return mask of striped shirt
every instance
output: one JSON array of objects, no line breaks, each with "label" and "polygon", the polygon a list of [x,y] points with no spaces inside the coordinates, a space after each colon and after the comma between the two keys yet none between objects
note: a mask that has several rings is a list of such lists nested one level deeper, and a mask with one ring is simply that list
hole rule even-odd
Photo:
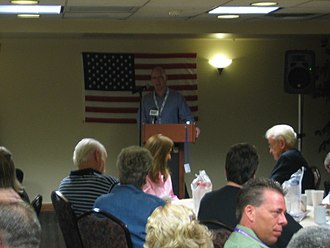
[{"label": "striped shirt", "polygon": [[109,193],[115,185],[119,183],[118,179],[109,175],[105,175],[93,169],[89,168],[90,169],[86,169],[71,171],[69,176],[65,177],[61,182],[59,187],[59,191],[68,199],[71,204],[76,216],[78,216],[87,211],[92,210],[94,203],[97,197],[104,194]]}]

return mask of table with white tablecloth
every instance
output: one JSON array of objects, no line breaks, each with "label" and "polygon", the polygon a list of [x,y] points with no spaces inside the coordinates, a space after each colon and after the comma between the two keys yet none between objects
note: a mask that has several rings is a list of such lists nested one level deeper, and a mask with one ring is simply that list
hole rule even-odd
[{"label": "table with white tablecloth", "polygon": [[[300,220],[300,224],[304,227],[315,225],[319,225],[314,222],[314,210],[313,206],[307,206],[307,211],[308,211],[305,218],[301,221]],[[190,199],[183,199],[176,201],[172,201],[172,204],[184,205],[194,210],[194,203],[192,198],[188,198]],[[330,229],[330,221],[329,214],[327,217],[327,223],[322,225],[328,226]],[[329,204],[329,196],[328,196],[323,200],[323,204]],[[328,213],[329,213],[330,210],[328,210]]]}]

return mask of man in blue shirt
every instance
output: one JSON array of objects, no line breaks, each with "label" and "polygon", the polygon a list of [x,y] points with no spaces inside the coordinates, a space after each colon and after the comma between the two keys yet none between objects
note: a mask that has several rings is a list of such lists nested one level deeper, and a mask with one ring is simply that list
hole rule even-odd
[{"label": "man in blue shirt", "polygon": [[[194,118],[183,96],[178,92],[167,87],[167,80],[165,70],[161,67],[158,66],[152,69],[151,76],[151,81],[154,91],[144,96],[142,100],[142,104],[141,117],[142,123],[174,124],[181,123],[186,123],[188,120],[191,124],[195,122]],[[196,129],[196,136],[198,137],[200,130],[197,126]]]}]

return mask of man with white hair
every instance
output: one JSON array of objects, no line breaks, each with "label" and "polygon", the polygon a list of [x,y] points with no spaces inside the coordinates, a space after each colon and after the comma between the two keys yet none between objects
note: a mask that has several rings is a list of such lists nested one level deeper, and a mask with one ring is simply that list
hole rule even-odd
[{"label": "man with white hair", "polygon": [[107,152],[104,146],[97,140],[90,138],[83,138],[76,146],[73,155],[73,164],[78,167],[78,170],[74,170],[70,172],[69,176],[65,177],[60,184],[59,191],[69,200],[76,215],[78,216],[85,212],[92,210],[96,198],[103,194],[109,193],[115,185],[119,182],[117,178],[109,175],[105,175],[105,167],[107,156]]},{"label": "man with white hair", "polygon": [[276,125],[271,128],[266,132],[265,137],[268,141],[269,147],[269,151],[273,158],[277,161],[271,173],[271,178],[277,181],[282,184],[285,181],[289,180],[292,175],[302,167],[305,169],[302,184],[302,193],[307,189],[315,189],[313,174],[307,162],[302,155],[295,147],[297,135],[292,127],[288,125],[282,124],[280,125]]}]

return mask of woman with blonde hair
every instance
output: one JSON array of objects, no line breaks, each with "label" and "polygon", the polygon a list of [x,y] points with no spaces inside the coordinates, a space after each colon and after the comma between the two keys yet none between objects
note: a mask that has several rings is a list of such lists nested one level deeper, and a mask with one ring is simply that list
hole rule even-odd
[{"label": "woman with blonde hair", "polygon": [[11,152],[6,148],[2,146],[0,148],[0,188],[3,189],[13,189],[25,202],[30,203],[29,197],[28,196],[23,187],[17,179],[16,176],[16,171]]},{"label": "woman with blonde hair", "polygon": [[149,216],[146,228],[146,241],[143,248],[210,248],[214,247],[211,233],[206,226],[200,224],[195,218],[193,211],[189,208],[183,205],[167,204],[165,206],[156,208],[153,213]]},{"label": "woman with blonde hair", "polygon": [[177,196],[173,192],[172,182],[169,168],[167,163],[171,158],[171,153],[173,145],[173,141],[169,138],[161,134],[157,134],[150,137],[145,144],[145,148],[149,150],[153,157],[153,163],[146,178],[146,183],[143,188],[144,192],[157,196],[166,200],[178,200]]}]

